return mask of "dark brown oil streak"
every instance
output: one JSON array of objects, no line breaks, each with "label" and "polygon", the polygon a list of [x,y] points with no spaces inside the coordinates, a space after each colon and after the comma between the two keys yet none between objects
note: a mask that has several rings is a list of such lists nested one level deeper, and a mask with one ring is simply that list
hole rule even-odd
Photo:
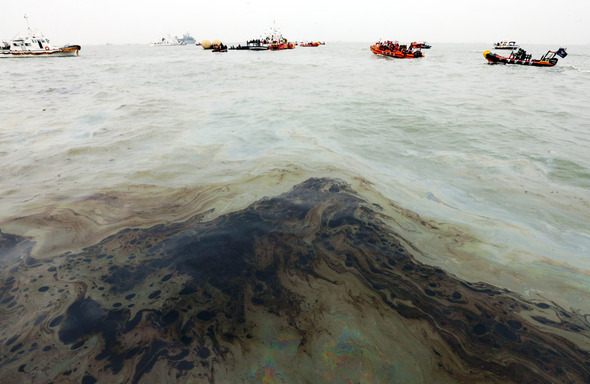
[{"label": "dark brown oil streak", "polygon": [[[302,280],[321,279],[337,284],[337,280],[356,278],[370,291],[376,293],[391,312],[409,321],[427,322],[472,373],[484,373],[490,382],[546,383],[590,383],[590,354],[562,336],[557,331],[590,336],[590,327],[583,316],[550,303],[533,303],[514,293],[488,284],[465,282],[436,267],[426,265],[414,259],[400,239],[380,222],[372,206],[363,200],[345,183],[330,179],[310,179],[283,195],[254,203],[245,210],[226,215],[210,222],[201,222],[196,218],[183,223],[122,231],[79,254],[66,256],[71,260],[110,257],[114,260],[134,260],[126,265],[113,264],[103,279],[110,291],[135,300],[129,293],[141,282],[163,272],[167,275],[160,281],[168,282],[171,275],[189,277],[184,287],[165,298],[165,308],[142,308],[133,319],[128,309],[107,309],[88,297],[79,298],[69,308],[59,330],[60,340],[66,344],[78,342],[92,335],[102,335],[104,348],[96,360],[109,360],[103,368],[118,372],[126,361],[137,361],[131,382],[139,382],[158,359],[164,358],[180,371],[198,370],[206,382],[215,382],[215,366],[228,359],[231,345],[246,346],[256,325],[248,320],[247,303],[263,307],[269,312],[289,318],[289,323],[302,334],[302,345],[315,332],[294,321],[304,315],[301,305],[304,298],[283,285],[281,278],[287,274],[296,275]],[[123,342],[124,337],[141,328],[157,329],[161,336],[130,345]],[[444,368],[460,382],[469,380],[455,368]],[[324,276],[318,267],[325,264],[336,274]],[[558,323],[538,314],[543,313],[559,317]],[[4,242],[17,241],[3,233]],[[152,296],[157,299],[162,292],[153,291]],[[443,352],[433,349],[433,354],[440,357]],[[537,316],[527,316],[534,309]]]}]

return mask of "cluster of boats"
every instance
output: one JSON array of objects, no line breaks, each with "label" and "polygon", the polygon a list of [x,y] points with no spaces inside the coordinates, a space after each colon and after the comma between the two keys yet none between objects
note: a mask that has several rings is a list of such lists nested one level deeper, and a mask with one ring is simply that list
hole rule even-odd
[{"label": "cluster of boats", "polygon": [[[266,50],[275,51],[289,49],[293,49],[297,46],[306,47],[317,47],[326,44],[318,41],[302,42],[298,43],[289,41],[284,38],[278,27],[274,26],[265,36],[247,41],[246,44],[240,44],[229,47],[218,40],[211,41],[206,39],[196,43],[193,38],[186,34],[182,40],[170,37],[161,39],[163,41],[150,44],[151,46],[195,44],[213,52],[226,52],[229,50],[244,50],[259,51]],[[188,38],[192,39],[192,42],[188,42]]]},{"label": "cluster of boats", "polygon": [[311,42],[303,43],[305,42],[294,43],[290,42],[285,39],[281,40],[272,40],[252,39],[254,40],[247,41],[245,45],[241,45],[233,46],[228,49],[233,50],[250,50],[254,51],[267,50],[272,50],[293,49],[297,46],[304,47],[317,47],[321,45],[326,45],[322,42]]},{"label": "cluster of boats", "polygon": [[[25,36],[18,36],[9,41],[2,41],[0,48],[0,57],[17,56],[73,56],[78,55],[81,49],[80,45],[68,45],[57,47],[51,45],[49,40],[41,33],[31,28],[26,14],[27,32]],[[514,41],[505,40],[494,44],[494,49],[512,51],[507,57],[487,50],[483,52],[485,59],[492,64],[498,63],[548,67],[556,66],[558,60],[557,56],[565,58],[567,54],[565,47],[554,51],[550,50],[539,59],[534,59]],[[278,28],[273,27],[270,32],[264,37],[247,41],[245,45],[232,46],[228,49],[257,51],[262,50],[276,51],[295,48],[295,46],[308,47],[315,47],[325,44],[319,42],[295,43],[288,41],[282,34]],[[370,49],[374,54],[393,58],[408,59],[420,58],[424,57],[422,50],[432,48],[425,42],[413,42],[406,44],[388,40],[389,41],[380,41],[370,46]],[[205,49],[210,49],[214,52],[227,52],[228,47],[218,40],[198,42],[187,33],[181,38],[168,36],[160,41],[149,45],[156,46],[168,46],[194,44],[201,46]]]},{"label": "cluster of boats", "polygon": [[[311,42],[298,44],[289,41],[285,38],[283,36],[279,29],[275,25],[267,35],[258,39],[254,39],[247,41],[245,45],[238,44],[240,45],[230,47],[231,50],[246,50],[257,51],[266,50],[275,51],[289,49],[294,49],[297,45],[305,47],[317,47],[323,43],[317,42]],[[216,40],[211,45],[208,40],[203,40],[201,46],[205,49],[211,49],[215,52],[227,52],[227,47],[220,49],[218,48],[224,44]]]},{"label": "cluster of boats", "polygon": [[[528,53],[513,41],[505,41],[494,43],[494,49],[505,50],[512,50],[508,57],[486,50],[483,54],[490,64],[512,64],[533,66],[550,67],[555,66],[559,60],[556,56],[565,58],[567,53],[565,48],[560,48],[555,51],[550,50],[539,59],[533,59],[531,54]],[[370,49],[374,54],[393,58],[408,59],[421,58],[425,55],[420,51],[431,47],[424,42],[413,42],[409,44],[400,44],[396,41],[380,41],[370,46]]]},{"label": "cluster of boats", "polygon": [[290,42],[286,39],[281,37],[276,39],[254,39],[249,41],[244,45],[233,46],[229,49],[240,50],[250,50],[255,51],[268,50],[275,51],[287,49],[294,49],[296,44]]}]

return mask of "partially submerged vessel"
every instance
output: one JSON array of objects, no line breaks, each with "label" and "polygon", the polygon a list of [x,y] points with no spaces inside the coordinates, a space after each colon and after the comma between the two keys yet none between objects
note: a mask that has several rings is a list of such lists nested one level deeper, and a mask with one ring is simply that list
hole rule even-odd
[{"label": "partially submerged vessel", "polygon": [[150,43],[150,46],[174,46],[185,45],[185,43],[184,42],[180,40],[175,36],[168,35],[167,37],[164,37],[159,41],[152,43]]},{"label": "partially submerged vessel", "polygon": [[370,46],[370,50],[377,55],[390,57],[395,58],[409,59],[418,58],[424,57],[420,47],[414,47],[400,44],[396,41],[397,42],[388,41],[383,42],[378,42],[375,44]]},{"label": "partially submerged vessel", "polygon": [[38,31],[33,31],[30,26],[27,15],[24,16],[27,21],[27,34],[24,36],[18,36],[8,41],[2,41],[0,48],[0,57],[53,56],[51,57],[62,56],[77,56],[81,47],[80,45],[68,45],[57,47],[51,45],[49,40],[43,34]]},{"label": "partially submerged vessel", "polygon": [[197,42],[195,38],[193,38],[188,32],[182,35],[184,36],[178,40],[184,44],[187,45],[191,44],[189,45],[196,44]]},{"label": "partially submerged vessel", "polygon": [[560,48],[556,51],[549,51],[539,59],[532,59],[532,54],[528,54],[520,47],[515,53],[514,51],[507,57],[493,53],[488,50],[484,51],[483,54],[490,64],[511,64],[535,66],[548,67],[556,66],[558,60],[557,56],[564,58],[567,54],[565,48]]}]

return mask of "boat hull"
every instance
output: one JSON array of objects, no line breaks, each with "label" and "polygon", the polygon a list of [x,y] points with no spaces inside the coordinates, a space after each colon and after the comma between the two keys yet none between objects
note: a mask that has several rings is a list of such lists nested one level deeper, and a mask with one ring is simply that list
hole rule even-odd
[{"label": "boat hull", "polygon": [[0,57],[26,57],[43,56],[62,57],[75,56],[79,55],[79,50],[82,48],[78,45],[73,45],[56,49],[40,50],[2,50]]},{"label": "boat hull", "polygon": [[404,59],[411,59],[424,57],[421,51],[408,51],[404,52],[400,51],[394,51],[381,49],[377,44],[369,46],[371,50],[374,54],[388,57]]},{"label": "boat hull", "polygon": [[294,49],[294,45],[291,43],[281,43],[279,44],[272,44],[269,46],[269,50],[274,51],[289,49]]},{"label": "boat hull", "polygon": [[557,61],[556,57],[548,61],[534,60],[536,59],[526,60],[518,60],[509,58],[493,53],[488,50],[486,50],[483,54],[490,64],[511,64],[531,66],[550,67],[556,66]]}]

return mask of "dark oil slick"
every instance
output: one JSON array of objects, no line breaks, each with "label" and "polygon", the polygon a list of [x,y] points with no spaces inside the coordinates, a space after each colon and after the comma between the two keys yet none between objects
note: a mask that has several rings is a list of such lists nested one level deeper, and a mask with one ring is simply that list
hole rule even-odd
[{"label": "dark oil slick", "polygon": [[590,353],[587,348],[590,330],[587,316],[549,302],[532,301],[493,285],[463,281],[439,268],[420,263],[413,255],[421,246],[408,243],[379,220],[379,206],[364,201],[346,183],[331,179],[309,179],[283,195],[258,201],[245,209],[207,222],[198,215],[182,223],[123,230],[78,253],[68,253],[42,261],[31,258],[32,240],[0,232],[0,383],[186,382],[191,383],[345,383],[435,382],[488,383],[590,383]]}]

